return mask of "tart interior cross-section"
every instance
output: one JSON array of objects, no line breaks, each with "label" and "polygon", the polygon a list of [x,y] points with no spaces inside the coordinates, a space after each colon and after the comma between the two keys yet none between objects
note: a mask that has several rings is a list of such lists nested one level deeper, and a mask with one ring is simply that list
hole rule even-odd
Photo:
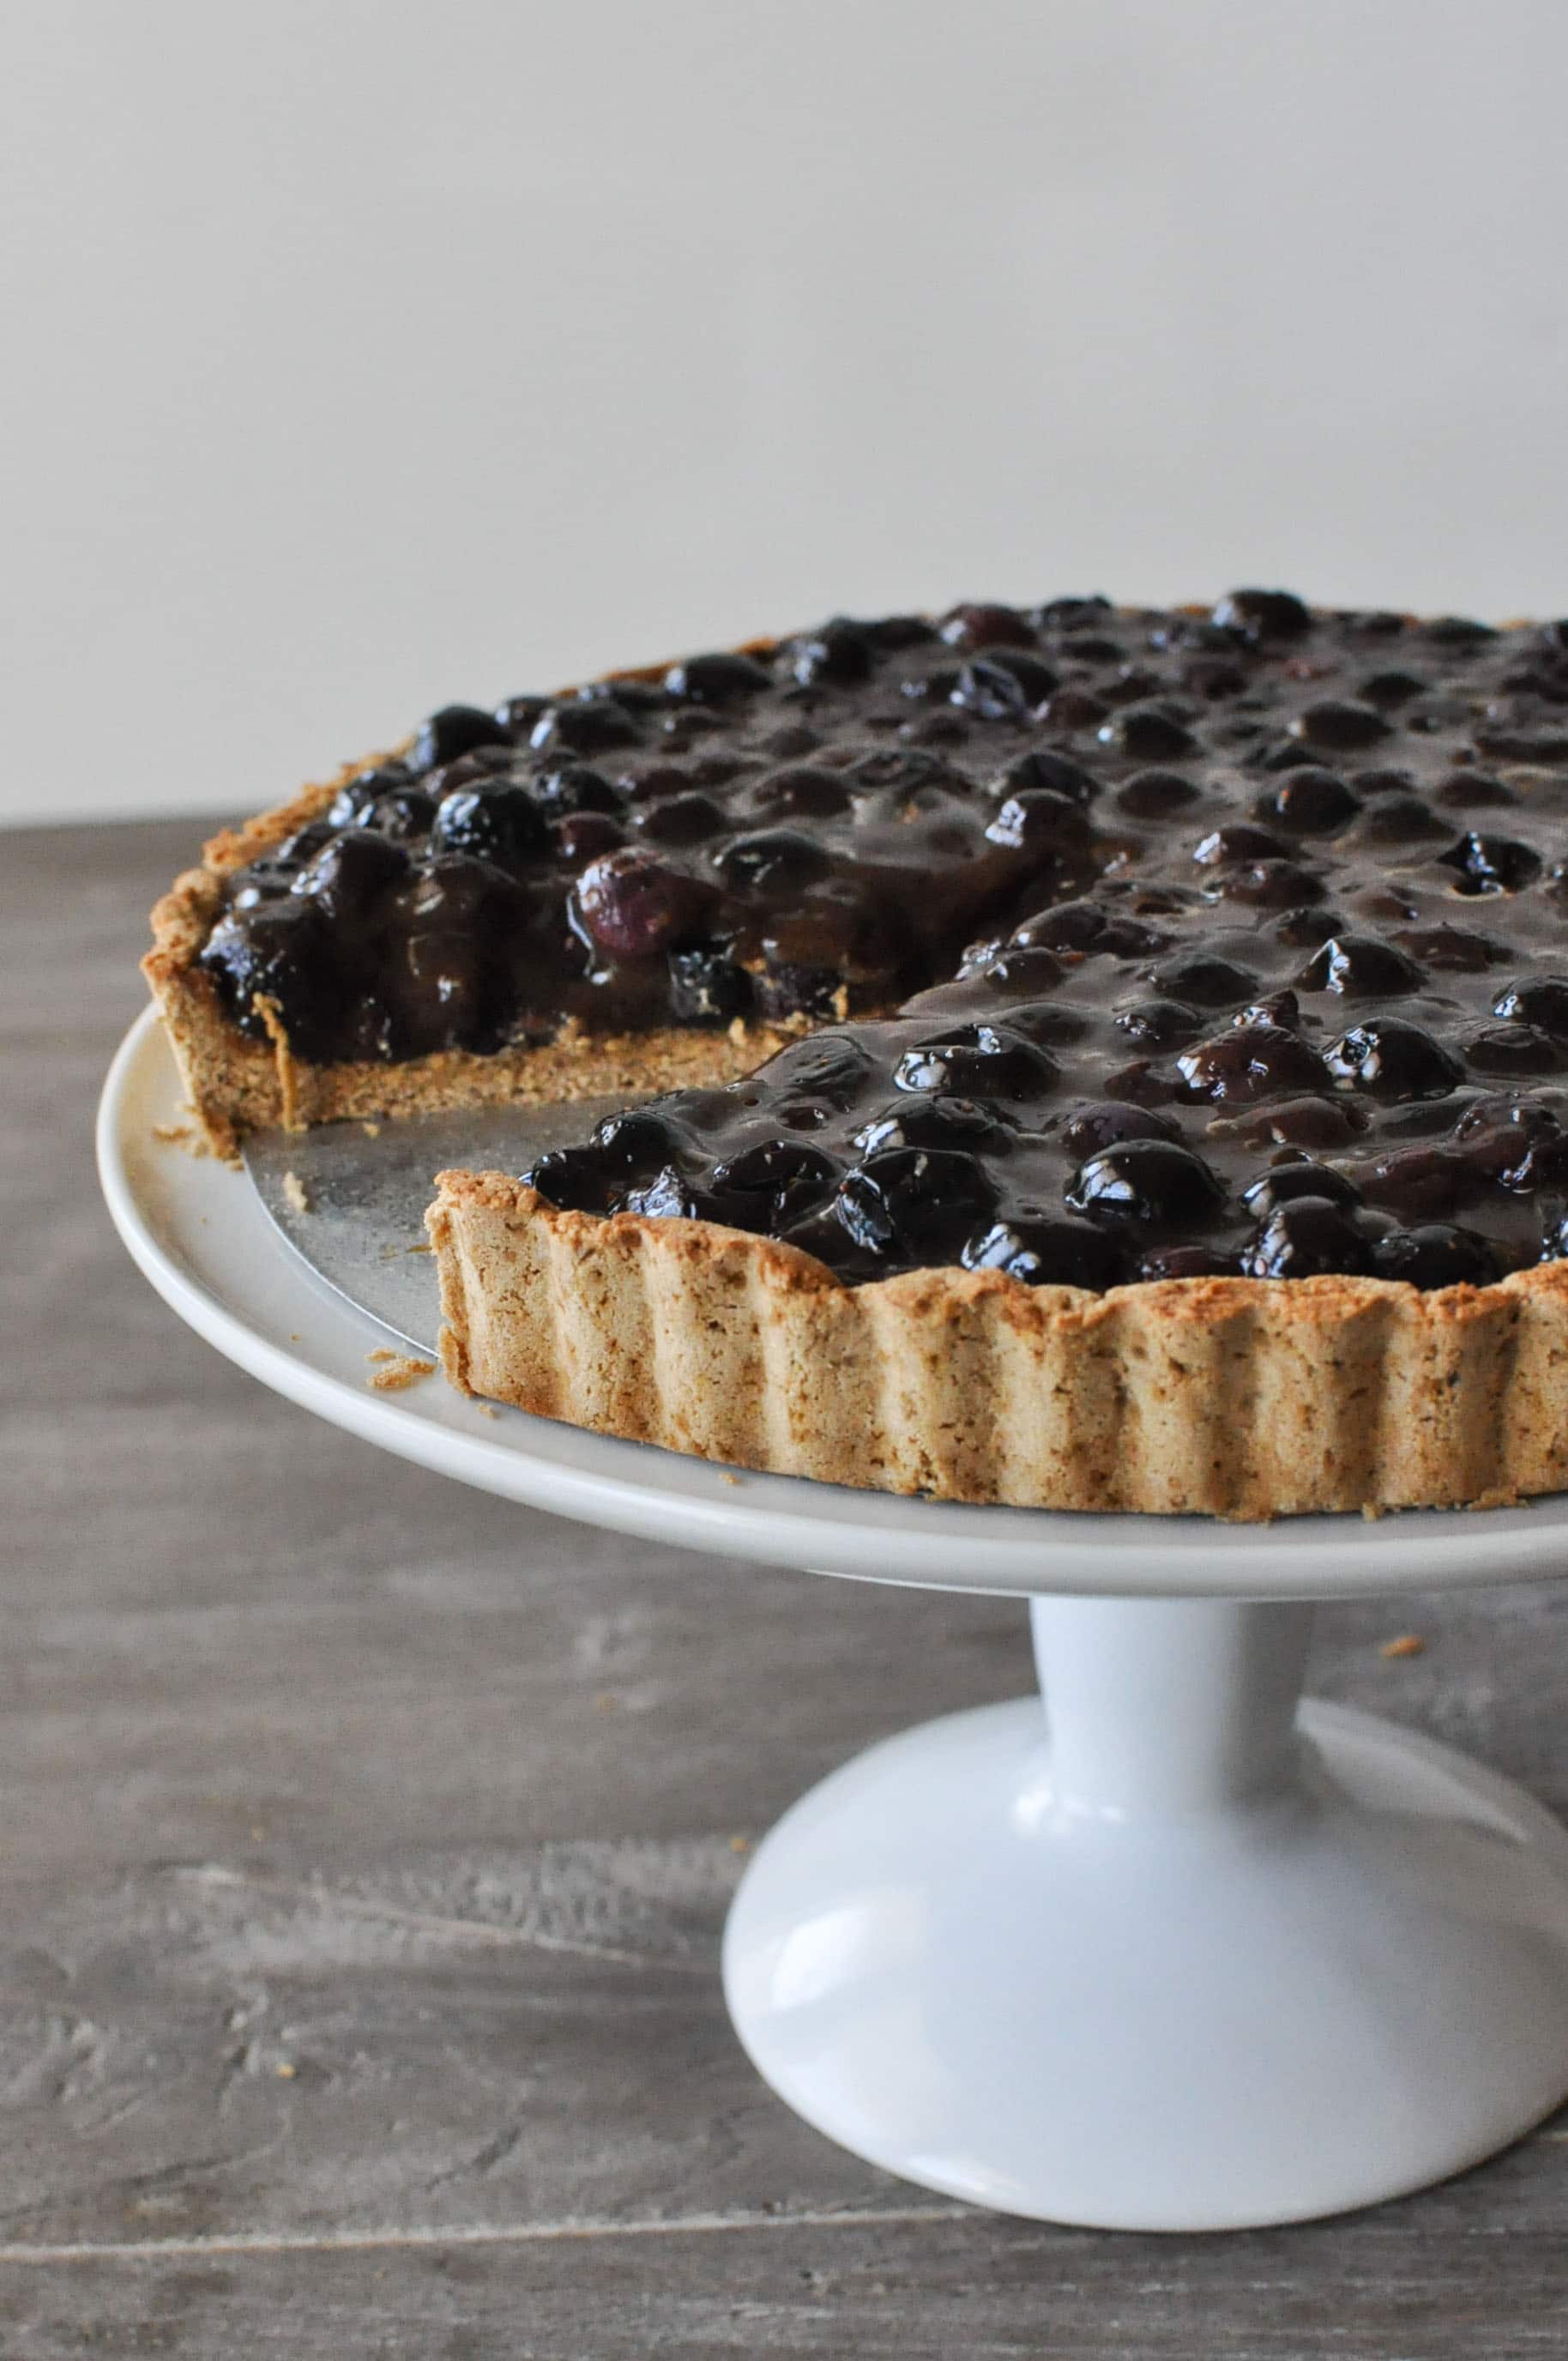
[{"label": "tart interior cross-section", "polygon": [[245,1128],[498,1100],[651,1094],[520,1175],[444,1173],[431,1217],[442,1279],[447,1371],[460,1385],[584,1425],[759,1467],[952,1499],[1255,1517],[1307,1509],[1493,1501],[1568,1486],[1568,627],[1311,609],[1284,591],[1239,590],[1210,609],[1123,609],[1093,597],[853,621],[487,708],[445,707],[407,744],[219,839],[159,906],[148,971],[205,1134],[225,1153]]}]

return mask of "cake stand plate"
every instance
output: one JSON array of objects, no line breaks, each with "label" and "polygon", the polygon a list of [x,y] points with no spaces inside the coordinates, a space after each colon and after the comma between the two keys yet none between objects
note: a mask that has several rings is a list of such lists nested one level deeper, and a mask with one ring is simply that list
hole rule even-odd
[{"label": "cake stand plate", "polygon": [[1101,2226],[1178,2231],[1284,2222],[1406,2192],[1476,2161],[1530,2128],[1568,2094],[1568,1835],[1520,1789],[1431,1741],[1345,1709],[1299,1701],[1314,1598],[1554,1576],[1568,1559],[1568,1501],[1491,1512],[1287,1520],[1272,1527],[950,1506],[733,1470],[466,1401],[437,1380],[394,1396],[367,1390],[368,1355],[398,1341],[285,1248],[246,1178],[157,1137],[181,1118],[174,1067],[149,1015],[134,1027],[111,1070],[99,1118],[100,1173],[119,1234],[153,1286],[208,1342],[288,1398],[388,1450],[499,1495],[647,1539],[881,1581],[1028,1596],[1044,1696],[945,1719],[872,1748],[804,1797],[757,1850],[732,1909],[724,1944],[724,1986],[740,2037],[764,2078],[802,2115],[853,2151],[914,2181],[1017,2213]]}]

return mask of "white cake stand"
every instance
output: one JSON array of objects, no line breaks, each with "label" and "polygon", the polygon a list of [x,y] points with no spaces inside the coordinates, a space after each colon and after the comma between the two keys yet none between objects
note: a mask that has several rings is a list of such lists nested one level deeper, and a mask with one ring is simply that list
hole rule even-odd
[{"label": "white cake stand", "polygon": [[157,1141],[152,1126],[179,1117],[174,1069],[149,1016],[134,1027],[108,1077],[99,1125],[102,1183],[122,1238],[155,1289],[207,1341],[290,1400],[406,1458],[509,1499],[660,1542],[882,1581],[1029,1597],[1047,1719],[1038,1695],[919,1727],[851,1761],[797,1804],[758,1848],[732,1909],[724,1943],[725,1990],[740,2037],[764,2079],[804,2117],[849,2148],[914,2182],[1019,2214],[1106,2227],[1189,2231],[1277,2223],[1354,2207],[1423,2186],[1484,2158],[1538,2123],[1568,2092],[1568,1834],[1520,1789],[1442,1747],[1350,1709],[1299,1702],[1313,1598],[1548,1576],[1564,1570],[1568,1502],[1499,1512],[1292,1520],[1271,1528],[946,1506],[742,1473],[507,1412],[489,1418],[437,1380],[396,1397],[367,1391],[366,1354],[388,1334],[330,1291],[280,1244],[244,1177]]}]

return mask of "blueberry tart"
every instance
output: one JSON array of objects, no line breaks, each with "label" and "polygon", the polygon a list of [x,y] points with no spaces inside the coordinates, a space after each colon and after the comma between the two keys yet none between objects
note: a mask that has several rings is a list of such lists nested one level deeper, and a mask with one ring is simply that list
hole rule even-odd
[{"label": "blueberry tart", "polygon": [[741,1465],[958,1500],[1255,1518],[1302,1510],[1497,1501],[1568,1484],[1568,628],[1310,609],[1285,591],[1237,590],[1211,609],[1119,609],[1096,597],[851,621],[489,709],[444,708],[408,743],[218,841],[159,907],[149,972],[201,1118],[220,1148],[248,1124],[394,1112],[480,1098],[656,1093],[519,1175],[444,1173],[432,1212],[453,1380],[536,1412]]}]

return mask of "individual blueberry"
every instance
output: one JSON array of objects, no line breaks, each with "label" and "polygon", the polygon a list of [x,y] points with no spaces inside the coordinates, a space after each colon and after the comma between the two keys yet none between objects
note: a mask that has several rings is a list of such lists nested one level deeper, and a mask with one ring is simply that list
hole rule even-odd
[{"label": "individual blueberry", "polygon": [[1432,1223],[1391,1232],[1375,1243],[1372,1266],[1377,1277],[1408,1283],[1424,1290],[1456,1285],[1486,1286],[1502,1276],[1497,1251],[1489,1241],[1472,1230],[1445,1223]]},{"label": "individual blueberry", "polygon": [[1321,895],[1321,883],[1311,872],[1295,862],[1279,859],[1266,859],[1225,867],[1219,873],[1219,891],[1228,899],[1266,909],[1284,909],[1309,902],[1313,895]]},{"label": "individual blueberry", "polygon": [[1159,763],[1177,760],[1196,751],[1197,741],[1185,724],[1157,703],[1142,703],[1126,707],[1100,728],[1097,733],[1100,741],[1121,755],[1144,763]]},{"label": "individual blueberry", "polygon": [[1330,1274],[1361,1275],[1371,1268],[1373,1248],[1344,1207],[1323,1196],[1304,1196],[1288,1200],[1275,1207],[1243,1250],[1240,1266],[1245,1276],[1272,1279],[1299,1279]]},{"label": "individual blueberry", "polygon": [[272,1002],[295,1052],[303,1057],[333,1055],[332,1026],[337,995],[335,969],[325,916],[313,898],[291,895],[241,915],[225,916],[214,928],[196,963],[213,981],[227,1016],[248,1037],[268,1041],[272,1032],[258,1001]]},{"label": "individual blueberry", "polygon": [[1362,810],[1355,832],[1357,841],[1371,844],[1397,844],[1412,843],[1446,835],[1448,824],[1425,798],[1412,792],[1403,791],[1383,796]]},{"label": "individual blueberry", "polygon": [[470,931],[417,930],[403,937],[393,970],[392,995],[398,1010],[399,1054],[416,1055],[457,1049],[484,1053],[499,1047],[499,1013],[482,945]]},{"label": "individual blueberry", "polygon": [[1310,766],[1293,770],[1264,799],[1260,812],[1297,836],[1333,835],[1349,825],[1361,810],[1360,800],[1342,778],[1327,770]]},{"label": "individual blueberry", "polygon": [[1496,628],[1468,618],[1447,616],[1426,620],[1419,627],[1422,637],[1433,645],[1453,647],[1468,647],[1478,646],[1497,637]]},{"label": "individual blueberry", "polygon": [[910,1092],[953,1092],[961,1096],[1020,1100],[1046,1096],[1055,1086],[1058,1068],[1046,1052],[1006,1027],[979,1022],[954,1027],[905,1050],[892,1075],[896,1088]]},{"label": "individual blueberry", "polygon": [[510,731],[494,712],[467,705],[453,705],[439,709],[423,723],[405,761],[417,775],[446,763],[480,747],[510,743]]},{"label": "individual blueberry", "polygon": [[662,844],[688,845],[709,840],[729,825],[725,812],[707,796],[695,792],[658,799],[633,813],[632,824],[643,839]]},{"label": "individual blueberry", "polygon": [[643,1108],[620,1110],[598,1124],[592,1136],[593,1146],[606,1170],[618,1179],[632,1176],[644,1177],[656,1172],[671,1162],[680,1144],[677,1131],[668,1114],[656,1105]]},{"label": "individual blueberry", "polygon": [[957,1255],[963,1242],[994,1211],[994,1189],[982,1165],[966,1152],[901,1148],[877,1151],[841,1181],[836,1200],[839,1219],[858,1246],[887,1258],[916,1263]]},{"label": "individual blueberry", "polygon": [[363,771],[340,788],[325,818],[329,830],[365,823],[381,796],[407,788],[411,784],[410,774],[402,764],[394,763]]},{"label": "individual blueberry", "polygon": [[1391,939],[1425,968],[1453,972],[1478,972],[1508,957],[1507,947],[1472,931],[1442,924],[1401,929]]},{"label": "individual blueberry", "polygon": [[1299,1035],[1279,1025],[1266,1021],[1238,1026],[1184,1052],[1177,1060],[1178,1067],[1191,1092],[1221,1103],[1251,1104],[1272,1096],[1306,1093],[1327,1088],[1329,1077],[1320,1054]]},{"label": "individual blueberry", "polygon": [[795,679],[801,686],[851,686],[870,679],[873,667],[875,652],[872,637],[866,628],[848,619],[837,616],[815,632],[806,633],[790,642],[787,652]]},{"label": "individual blueberry", "polygon": [[1361,1185],[1365,1195],[1376,1204],[1392,1209],[1406,1222],[1447,1214],[1476,1191],[1476,1172],[1465,1158],[1442,1144],[1422,1143],[1391,1150],[1361,1170]]},{"label": "individual blueberry", "polygon": [[543,811],[551,818],[579,812],[613,813],[620,809],[621,802],[609,780],[601,773],[585,764],[571,763],[538,774],[529,782],[529,791]]},{"label": "individual blueberry", "polygon": [[649,958],[694,928],[711,903],[711,893],[692,877],[671,868],[642,849],[632,847],[609,853],[590,862],[577,882],[576,901],[593,940],[613,957],[630,959]]},{"label": "individual blueberry", "polygon": [[829,854],[819,841],[800,830],[781,827],[731,838],[714,857],[714,865],[729,887],[772,896],[790,893],[826,875],[831,864]]},{"label": "individual blueberry", "polygon": [[1041,788],[1067,796],[1080,805],[1088,805],[1098,792],[1098,783],[1086,769],[1060,753],[1043,748],[1034,748],[1012,760],[1001,776],[1003,792],[1017,795]]},{"label": "individual blueberry", "polygon": [[1367,676],[1360,683],[1357,694],[1360,699],[1379,708],[1397,709],[1422,692],[1430,685],[1416,675],[1406,671],[1390,668],[1380,670]]},{"label": "individual blueberry", "polygon": [[1202,1007],[1223,1007],[1246,1000],[1256,989],[1257,976],[1229,961],[1214,954],[1192,953],[1168,958],[1149,971],[1149,979],[1161,992]]},{"label": "individual blueberry", "polygon": [[[842,779],[831,771],[822,767],[797,763],[777,770],[747,788],[745,800],[759,813],[818,819],[835,817],[850,809],[851,797]],[[933,763],[932,768],[939,772],[941,766]]]},{"label": "individual blueberry", "polygon": [[740,652],[719,652],[696,656],[674,665],[665,673],[663,686],[669,695],[682,701],[724,707],[772,686],[772,675],[755,657]]},{"label": "individual blueberry", "polygon": [[751,1012],[753,996],[752,978],[732,957],[732,946],[727,942],[677,945],[666,953],[670,980],[672,1015],[678,1023],[728,1023]]},{"label": "individual blueberry", "polygon": [[1349,1029],[1324,1051],[1325,1061],[1333,1076],[1377,1097],[1392,1101],[1436,1099],[1448,1095],[1464,1079],[1463,1064],[1423,1028],[1400,1019],[1380,1018]]},{"label": "individual blueberry", "polygon": [[1280,589],[1242,588],[1225,595],[1212,609],[1212,622],[1255,644],[1295,640],[1310,631],[1312,619],[1310,610],[1299,598]]},{"label": "individual blueberry", "polygon": [[1165,1228],[1182,1228],[1212,1213],[1223,1200],[1223,1187],[1209,1166],[1190,1149],[1160,1138],[1146,1137],[1112,1146],[1088,1159],[1067,1183],[1066,1197],[1070,1207],[1095,1219]]},{"label": "individual blueberry", "polygon": [[403,844],[356,829],[333,839],[294,880],[293,892],[314,897],[322,909],[332,920],[355,922],[369,917],[388,894],[406,881],[413,864]]},{"label": "individual blueberry", "polygon": [[1135,818],[1151,821],[1165,820],[1199,798],[1200,789],[1181,774],[1156,766],[1137,772],[1118,789],[1115,799],[1119,808]]},{"label": "individual blueberry", "polygon": [[1467,1033],[1462,1043],[1466,1062],[1478,1072],[1500,1075],[1540,1075],[1560,1071],[1563,1054],[1558,1043],[1542,1027],[1519,1020]]},{"label": "individual blueberry", "polygon": [[758,1143],[714,1168],[711,1185],[721,1198],[739,1197],[756,1201],[754,1207],[739,1208],[750,1216],[735,1225],[779,1232],[812,1211],[834,1191],[841,1176],[841,1166],[822,1149],[799,1137],[777,1137]]},{"label": "individual blueberry", "polygon": [[784,1048],[761,1070],[757,1080],[775,1094],[786,1092],[821,1098],[840,1108],[848,1108],[874,1071],[873,1060],[864,1042],[852,1033],[826,1033]]},{"label": "individual blueberry", "polygon": [[1183,1002],[1167,997],[1142,999],[1118,1011],[1112,1020],[1118,1030],[1142,1048],[1158,1049],[1191,1040],[1204,1021],[1196,1009]]},{"label": "individual blueberry", "polygon": [[868,622],[862,626],[879,650],[893,653],[933,642],[938,636],[935,626],[922,615],[896,615]]},{"label": "individual blueberry", "polygon": [[1002,805],[984,831],[989,841],[1005,849],[1043,852],[1080,847],[1088,841],[1089,826],[1080,804],[1055,790],[1036,788],[1012,795]]},{"label": "individual blueberry", "polygon": [[641,732],[627,707],[614,697],[572,699],[554,704],[543,713],[533,726],[529,741],[533,750],[551,754],[595,754],[638,744]]},{"label": "individual blueberry", "polygon": [[495,719],[508,737],[513,742],[525,741],[542,715],[547,710],[553,700],[546,695],[535,693],[520,693],[501,702],[495,710]]},{"label": "individual blueberry", "polygon": [[1047,992],[1060,981],[1065,971],[1056,954],[1041,946],[1027,948],[1005,946],[974,971],[974,979],[992,988],[998,994],[1015,1000],[1021,994]]},{"label": "individual blueberry", "polygon": [[690,1181],[675,1164],[668,1163],[646,1180],[640,1180],[624,1193],[624,1210],[656,1218],[696,1218],[708,1211]]},{"label": "individual blueberry", "polygon": [[543,852],[549,841],[544,818],[530,794],[518,784],[499,784],[454,790],[442,797],[430,833],[433,851],[459,851],[493,861],[503,867],[522,867]]},{"label": "individual blueberry", "polygon": [[977,1232],[964,1243],[959,1258],[964,1268],[973,1270],[997,1269],[1031,1286],[1069,1286],[1101,1293],[1116,1284],[1121,1275],[1122,1251],[1113,1235],[1088,1222],[1066,1215],[1035,1212],[1015,1213]]},{"label": "individual blueberry", "polygon": [[1151,956],[1168,947],[1169,938],[1156,928],[1124,917],[1086,898],[1053,906],[1014,928],[1011,942],[1022,948],[1044,947],[1058,953],[1091,953],[1125,959]]},{"label": "individual blueberry", "polygon": [[951,645],[974,648],[1003,646],[1033,646],[1036,633],[1026,617],[1015,609],[1001,604],[968,603],[956,606],[943,618],[939,629],[941,638]]},{"label": "individual blueberry", "polygon": [[1530,847],[1516,840],[1470,830],[1448,851],[1437,857],[1442,863],[1457,873],[1457,891],[1467,895],[1520,892],[1540,874],[1542,865],[1541,856]]},{"label": "individual blueberry", "polygon": [[620,847],[625,841],[624,830],[617,820],[603,812],[588,810],[569,813],[549,823],[552,859],[579,869],[591,860]]},{"label": "individual blueberry", "polygon": [[1356,701],[1331,699],[1316,702],[1293,718],[1288,726],[1290,733],[1310,746],[1341,752],[1365,749],[1389,735],[1390,725],[1375,708]]},{"label": "individual blueberry", "polygon": [[1242,1201],[1249,1212],[1261,1222],[1279,1205],[1304,1195],[1321,1198],[1344,1207],[1355,1207],[1361,1203],[1361,1191],[1348,1177],[1336,1170],[1308,1160],[1272,1166],[1244,1190]]},{"label": "individual blueberry", "polygon": [[521,1185],[532,1188],[543,1200],[559,1209],[604,1213],[610,1211],[614,1196],[613,1178],[603,1158],[591,1148],[571,1147],[544,1152],[520,1178]]},{"label": "individual blueberry", "polygon": [[856,1130],[851,1143],[863,1158],[888,1147],[948,1148],[998,1154],[1011,1146],[1013,1118],[999,1109],[966,1098],[940,1093],[920,1093],[908,1095],[897,1105],[884,1109]]},{"label": "individual blueberry", "polygon": [[413,786],[396,788],[379,794],[359,822],[361,827],[400,842],[408,842],[427,836],[433,823],[436,807],[433,798],[422,790]]},{"label": "individual blueberry", "polygon": [[978,658],[963,666],[948,694],[951,703],[982,719],[995,721],[1022,719],[1046,700],[1058,685],[1056,674],[1037,657],[1011,650],[987,658]]},{"label": "individual blueberry", "polygon": [[1308,992],[1329,992],[1350,997],[1395,997],[1419,989],[1424,980],[1420,966],[1402,951],[1375,938],[1348,934],[1327,939],[1301,972],[1298,982]]},{"label": "individual blueberry", "polygon": [[1109,1147],[1134,1140],[1159,1139],[1179,1141],[1179,1129],[1170,1118],[1154,1110],[1125,1101],[1106,1100],[1092,1103],[1077,1110],[1065,1125],[1061,1136],[1064,1147],[1073,1156],[1083,1160]]},{"label": "individual blueberry", "polygon": [[1283,856],[1288,849],[1279,838],[1264,829],[1244,822],[1235,822],[1209,832],[1197,845],[1192,855],[1194,862],[1204,866],[1226,866],[1236,863],[1259,862]]},{"label": "individual blueberry", "polygon": [[1505,987],[1493,1001],[1493,1013],[1500,1018],[1536,1025],[1551,1034],[1568,1038],[1568,977],[1552,972],[1521,979]]}]

